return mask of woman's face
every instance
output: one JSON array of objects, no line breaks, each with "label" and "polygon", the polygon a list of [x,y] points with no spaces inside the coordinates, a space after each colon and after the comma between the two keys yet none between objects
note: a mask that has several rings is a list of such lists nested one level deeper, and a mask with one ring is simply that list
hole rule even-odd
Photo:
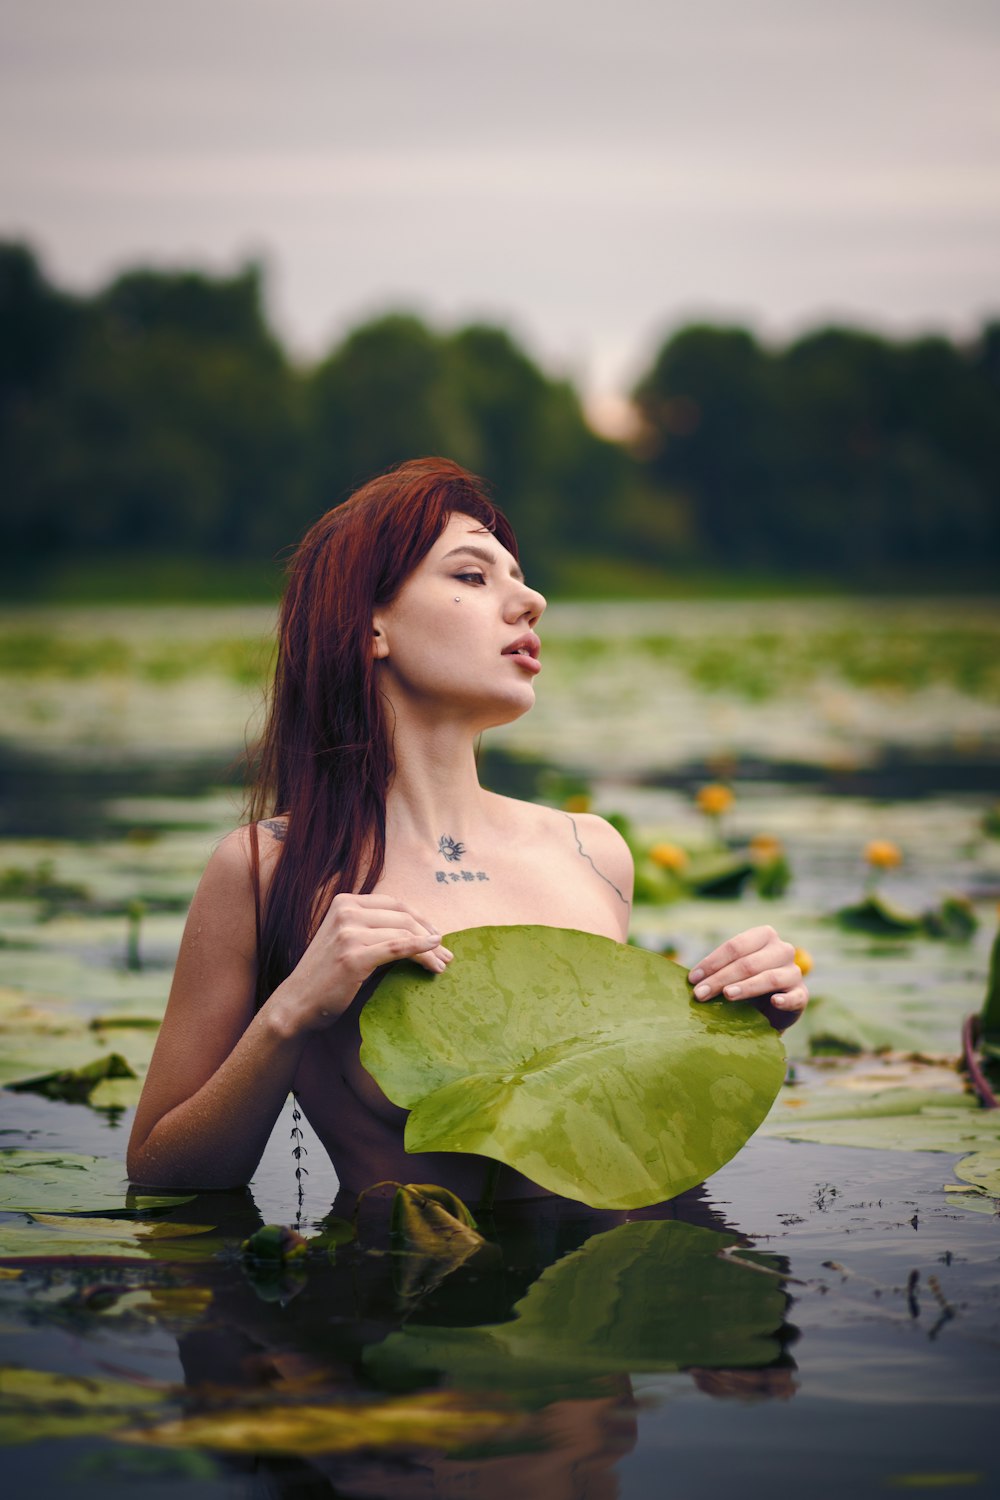
[{"label": "woman's face", "polygon": [[376,608],[373,617],[375,655],[379,665],[380,685],[399,711],[404,704],[433,723],[448,717],[477,731],[516,719],[533,705],[534,680],[539,670],[539,643],[534,629],[546,605],[543,596],[526,585],[516,560],[482,524],[465,514],[452,514],[440,536],[389,605]]}]

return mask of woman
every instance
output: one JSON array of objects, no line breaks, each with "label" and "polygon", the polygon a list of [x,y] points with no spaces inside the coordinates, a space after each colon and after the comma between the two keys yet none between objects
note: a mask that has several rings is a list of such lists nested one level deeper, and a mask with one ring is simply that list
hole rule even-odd
[{"label": "woman", "polygon": [[[249,1180],[290,1089],[327,1148],[344,1189],[355,1192],[382,1178],[440,1182],[473,1201],[480,1195],[486,1163],[469,1155],[406,1155],[401,1141],[405,1112],[391,1105],[359,1063],[359,1014],[384,965],[405,957],[438,974],[453,960],[441,934],[479,925],[532,923],[572,928],[627,941],[633,866],[626,843],[603,818],[566,813],[492,794],[478,785],[474,746],[482,730],[514,720],[532,707],[540,664],[536,628],[546,601],[522,578],[513,531],[477,479],[450,461],[422,458],[374,480],[315,524],[295,555],[281,615],[277,672],[250,823],[222,840],[207,866],[185,927],[170,999],[132,1132],[127,1167],[132,1178],[150,1184],[227,1187]],[[808,999],[791,947],[764,926],[740,934],[704,958],[690,974],[697,998],[764,999],[774,1024],[791,1024]],[[542,1190],[505,1170],[498,1196],[529,1197]]]}]

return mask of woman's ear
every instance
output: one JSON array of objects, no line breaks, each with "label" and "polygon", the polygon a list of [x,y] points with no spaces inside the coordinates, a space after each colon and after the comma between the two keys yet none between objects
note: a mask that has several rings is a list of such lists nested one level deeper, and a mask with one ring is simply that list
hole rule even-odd
[{"label": "woman's ear", "polygon": [[373,621],[372,638],[373,657],[377,660],[384,659],[388,656],[388,644],[384,630],[381,624],[376,620]]}]

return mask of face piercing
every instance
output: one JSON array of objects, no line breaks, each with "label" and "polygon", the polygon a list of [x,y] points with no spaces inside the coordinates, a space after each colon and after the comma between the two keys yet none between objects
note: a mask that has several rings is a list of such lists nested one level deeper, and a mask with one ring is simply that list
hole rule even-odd
[{"label": "face piercing", "polygon": [[454,602],[461,602],[461,596],[454,596]]}]

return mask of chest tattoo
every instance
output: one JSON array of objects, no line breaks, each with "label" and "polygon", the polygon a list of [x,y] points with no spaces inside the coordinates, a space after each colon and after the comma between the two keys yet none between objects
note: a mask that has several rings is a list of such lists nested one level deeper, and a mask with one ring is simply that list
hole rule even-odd
[{"label": "chest tattoo", "polygon": [[470,883],[488,881],[490,877],[483,871],[462,870],[464,871],[435,871],[436,883],[446,884],[453,882],[459,882]]},{"label": "chest tattoo", "polygon": [[438,850],[445,860],[451,863],[459,862],[466,851],[464,844],[455,840],[447,835],[442,835],[439,840]]}]

